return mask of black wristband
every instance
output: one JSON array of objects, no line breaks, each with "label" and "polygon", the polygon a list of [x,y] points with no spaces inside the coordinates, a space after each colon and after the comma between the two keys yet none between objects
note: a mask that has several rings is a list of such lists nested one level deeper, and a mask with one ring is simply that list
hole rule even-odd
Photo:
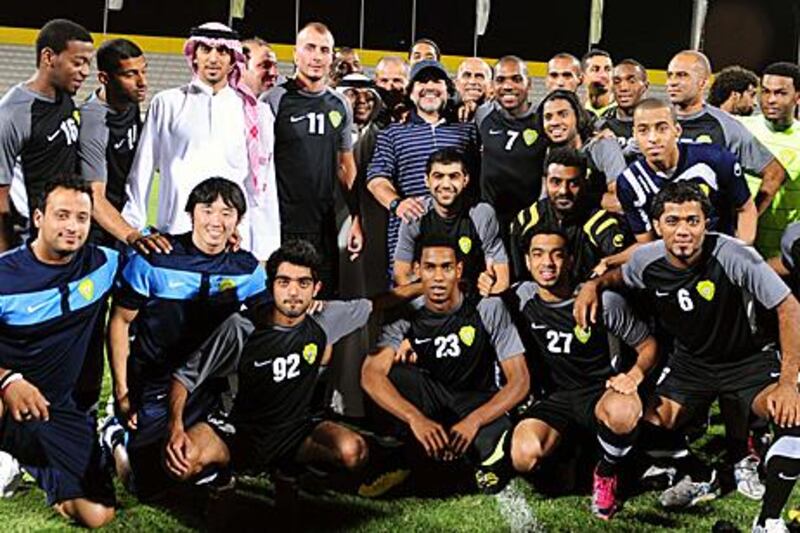
[{"label": "black wristband", "polygon": [[397,216],[396,212],[398,207],[402,200],[399,196],[390,202],[389,207],[389,211],[392,215]]}]

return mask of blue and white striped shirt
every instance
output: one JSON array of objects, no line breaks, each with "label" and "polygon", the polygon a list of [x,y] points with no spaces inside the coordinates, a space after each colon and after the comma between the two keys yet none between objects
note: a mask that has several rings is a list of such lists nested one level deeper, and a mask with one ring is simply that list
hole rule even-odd
[{"label": "blue and white striped shirt", "polygon": [[[412,110],[406,123],[392,124],[378,133],[375,149],[367,171],[367,181],[381,177],[392,181],[399,195],[404,198],[429,194],[424,182],[426,162],[431,154],[440,149],[450,147],[459,149],[476,162],[478,153],[478,133],[474,123],[447,122],[443,119],[434,124],[426,122]],[[400,218],[392,216],[389,221],[387,236],[387,252],[389,256],[389,266],[392,262],[400,224]]]}]

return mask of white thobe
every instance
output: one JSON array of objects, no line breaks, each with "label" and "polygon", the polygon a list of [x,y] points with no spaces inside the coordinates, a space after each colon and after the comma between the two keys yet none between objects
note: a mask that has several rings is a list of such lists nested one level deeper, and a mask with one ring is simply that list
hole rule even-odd
[{"label": "white thobe", "polygon": [[260,260],[265,260],[280,244],[280,223],[273,155],[274,143],[274,117],[268,105],[258,102],[258,109],[262,138],[268,162],[263,169],[268,190],[258,203],[254,197],[245,134],[245,117],[242,97],[229,85],[214,94],[208,85],[196,79],[187,85],[158,93],[152,100],[126,185],[127,202],[122,211],[123,218],[134,227],[141,228],[147,224],[147,204],[155,171],[159,172],[158,206],[155,227],[162,232],[177,234],[191,231],[191,220],[185,209],[189,195],[195,186],[210,177],[222,177],[237,183],[245,194],[248,209],[239,226],[243,249],[249,250]]}]

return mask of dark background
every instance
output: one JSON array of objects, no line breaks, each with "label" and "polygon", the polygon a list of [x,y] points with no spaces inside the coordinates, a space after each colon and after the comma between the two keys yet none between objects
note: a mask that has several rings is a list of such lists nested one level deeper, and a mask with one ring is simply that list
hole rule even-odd
[{"label": "dark background", "polygon": [[[704,46],[716,70],[730,64],[739,64],[757,71],[776,59],[796,61],[800,21],[800,3],[796,0],[711,0],[706,21]],[[493,58],[512,52],[528,60],[543,61],[559,51],[566,50],[579,55],[587,50],[590,0],[493,0],[487,32],[479,41],[479,55]],[[664,69],[673,53],[689,46],[692,1],[644,2],[640,0],[607,0],[605,6],[601,47],[609,50],[616,59],[633,55],[649,68]],[[185,36],[190,27],[211,20],[228,21],[228,0],[125,0],[123,11],[109,13],[109,32],[169,36]],[[445,54],[472,55],[475,4],[470,0],[417,0],[417,37],[434,37]],[[37,28],[53,17],[67,17],[83,24],[92,31],[102,31],[103,0],[34,0],[22,3],[8,0],[0,11],[0,25]],[[366,0],[364,48],[406,51],[411,37],[412,0]],[[295,0],[247,0],[244,21],[235,21],[235,26],[246,36],[256,34],[274,43],[292,43],[295,31]],[[325,23],[333,30],[337,45],[358,46],[360,0],[300,0],[300,24],[316,19]]]}]

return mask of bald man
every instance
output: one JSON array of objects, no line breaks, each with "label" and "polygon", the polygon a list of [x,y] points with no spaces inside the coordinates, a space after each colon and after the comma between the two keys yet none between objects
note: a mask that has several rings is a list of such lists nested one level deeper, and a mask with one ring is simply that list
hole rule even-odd
[{"label": "bald man", "polygon": [[548,93],[558,89],[562,89],[576,92],[583,82],[583,72],[580,60],[572,54],[566,53],[559,53],[549,60],[547,64],[547,75],[545,79],[545,86]]},{"label": "bald man", "polygon": [[667,92],[669,99],[676,108],[682,131],[681,138],[688,141],[720,144],[738,156],[744,169],[750,174],[760,177],[762,181],[756,199],[759,214],[763,213],[769,206],[787,176],[785,170],[779,161],[739,122],[730,115],[706,103],[705,94],[710,84],[711,66],[709,59],[703,53],[693,50],[684,50],[673,57],[668,66],[667,73]]},{"label": "bald man", "polygon": [[474,102],[478,105],[482,104],[491,94],[492,69],[482,58],[473,57],[464,60],[458,67],[455,82],[456,88],[462,102]]}]

